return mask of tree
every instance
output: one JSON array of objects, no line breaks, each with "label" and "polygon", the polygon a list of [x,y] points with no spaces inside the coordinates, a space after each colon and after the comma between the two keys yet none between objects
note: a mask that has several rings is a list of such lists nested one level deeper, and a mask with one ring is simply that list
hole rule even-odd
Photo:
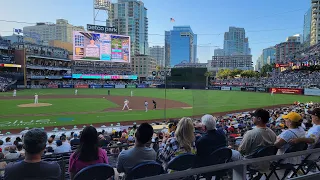
[{"label": "tree", "polygon": [[206,76],[206,86],[208,86],[209,80],[210,77],[213,76],[213,73],[209,71],[208,71],[203,75]]},{"label": "tree", "polygon": [[255,71],[251,70],[246,70],[241,72],[241,77],[247,78],[258,77],[259,77],[259,73]]},{"label": "tree", "polygon": [[268,64],[264,64],[266,65],[262,66],[261,71],[261,76],[266,77],[268,74],[268,72],[272,72],[272,70],[274,66]]},{"label": "tree", "polygon": [[233,69],[235,70],[231,70],[231,72],[230,76],[233,78],[236,76],[241,74],[242,70],[238,69]]}]

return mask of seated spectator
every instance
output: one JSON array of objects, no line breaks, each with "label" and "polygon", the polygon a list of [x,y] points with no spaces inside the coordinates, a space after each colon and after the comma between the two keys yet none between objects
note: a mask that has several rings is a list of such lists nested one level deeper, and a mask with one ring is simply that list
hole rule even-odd
[{"label": "seated spectator", "polygon": [[[223,147],[227,147],[227,141],[225,133],[222,129],[217,129],[216,126],[216,122],[215,118],[211,115],[204,115],[201,119],[201,124],[202,122],[203,129],[206,133],[196,141],[197,155],[198,159],[204,159],[211,155],[214,151],[218,149]],[[230,158],[234,161],[241,159],[241,155],[238,151],[232,150],[232,158]]]},{"label": "seated spectator", "polygon": [[239,152],[242,154],[247,156],[252,154],[260,147],[273,145],[275,143],[276,139],[276,135],[271,129],[267,128],[266,124],[268,123],[270,117],[269,112],[263,109],[258,109],[250,116],[253,116],[253,122],[256,126],[251,130],[247,131],[244,135],[243,139],[239,147]]},{"label": "seated spectator", "polygon": [[50,137],[48,140],[48,142],[46,146],[47,150],[50,146],[53,150],[57,147],[54,143],[53,145],[54,138]]},{"label": "seated spectator", "polygon": [[42,156],[46,146],[47,136],[46,132],[40,129],[31,129],[24,135],[23,142],[26,154],[25,155],[25,159],[22,161],[10,163],[6,166],[5,171],[4,179],[7,180],[38,179],[42,179],[59,180],[61,175],[61,171],[59,165],[55,162],[47,162],[41,161],[41,156]]},{"label": "seated spectator", "polygon": [[20,153],[20,156],[23,157],[25,156],[25,149],[24,151],[22,143],[18,143],[16,147],[17,147],[17,152]]},{"label": "seated spectator", "polygon": [[[4,161],[4,155],[1,151],[0,153],[0,162],[1,160],[0,165],[0,169],[5,169],[5,168],[7,165],[6,161]],[[4,175],[4,171],[1,171],[0,174],[2,177]]]},{"label": "seated spectator", "polygon": [[[283,115],[282,118],[285,119],[285,124],[288,129],[284,131],[278,136],[276,141],[274,145],[279,149],[277,155],[279,155],[284,154],[287,149],[289,148],[289,141],[293,139],[301,138],[305,137],[305,132],[302,128],[301,125],[302,121],[302,117],[297,113],[295,112],[291,112],[286,115]],[[287,163],[298,164],[300,158],[294,157],[293,158],[289,158],[285,160],[286,161],[282,163]]]},{"label": "seated spectator", "polygon": [[146,144],[151,141],[153,134],[153,130],[152,126],[147,123],[142,123],[137,129],[135,136],[136,140],[135,141],[135,146],[129,150],[125,150],[120,153],[118,157],[117,167],[117,171],[120,173],[125,172],[123,173],[127,173],[130,172],[132,168],[142,162],[155,161],[156,159],[156,152],[151,148],[146,147]]},{"label": "seated spectator", "polygon": [[103,135],[104,134],[100,134],[99,137],[99,143],[98,141],[99,147],[107,147],[108,146],[110,142],[107,140],[106,139]]},{"label": "seated spectator", "polygon": [[193,122],[191,118],[189,118],[183,117],[179,122],[176,128],[176,130],[173,137],[166,140],[164,138],[163,142],[163,146],[159,151],[158,159],[164,163],[164,165],[177,155],[185,153],[191,153],[195,154],[195,139]]},{"label": "seated spectator", "polygon": [[17,149],[16,146],[12,145],[14,146],[10,146],[9,149],[8,153],[5,155],[5,159],[16,159],[20,157],[20,153],[16,151],[18,150]]},{"label": "seated spectator", "polygon": [[6,141],[4,145],[6,146],[10,146],[14,144],[11,142],[11,137],[8,137],[4,140]]},{"label": "seated spectator", "polygon": [[71,177],[72,180],[78,171],[79,172],[82,169],[90,165],[101,163],[105,163],[108,164],[108,158],[105,150],[102,149],[98,147],[98,134],[95,128],[91,126],[89,126],[83,129],[80,139],[80,145],[76,152],[71,155],[69,162],[69,170]]},{"label": "seated spectator", "polygon": [[73,139],[70,140],[70,145],[72,146],[76,146],[80,145],[80,139],[79,139],[77,134],[73,134]]},{"label": "seated spectator", "polygon": [[70,152],[71,150],[71,149],[70,145],[62,144],[64,143],[60,140],[57,140],[56,143],[57,147],[54,149],[54,153],[63,153]]}]

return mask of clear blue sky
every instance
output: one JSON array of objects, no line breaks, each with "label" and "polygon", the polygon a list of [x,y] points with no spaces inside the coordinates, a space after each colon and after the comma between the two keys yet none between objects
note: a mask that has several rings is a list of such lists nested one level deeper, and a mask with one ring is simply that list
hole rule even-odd
[{"label": "clear blue sky", "polygon": [[[216,46],[223,47],[223,33],[228,30],[229,26],[243,27],[247,31],[246,35],[249,37],[249,41],[252,52],[254,64],[263,48],[269,47],[285,40],[287,36],[303,33],[303,21],[305,12],[307,11],[311,4],[310,0],[143,0],[148,10],[149,26],[149,45],[164,45],[164,31],[169,30],[175,25],[190,25],[193,30],[198,36],[198,56],[201,62],[205,62],[210,59]],[[7,20],[27,22],[33,23],[38,22],[55,22],[55,20],[61,18],[66,19],[73,25],[85,25],[93,22],[92,0],[26,0],[6,1],[2,0],[0,8],[0,20]],[[0,35],[11,35],[12,28],[21,28],[29,24],[0,22]],[[175,19],[175,23],[170,22],[171,17]],[[101,14],[101,18],[105,17]]]}]

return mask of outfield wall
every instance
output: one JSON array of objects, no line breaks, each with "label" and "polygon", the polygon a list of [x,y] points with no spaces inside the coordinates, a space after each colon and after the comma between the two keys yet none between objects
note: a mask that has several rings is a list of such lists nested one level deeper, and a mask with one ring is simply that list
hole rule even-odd
[{"label": "outfield wall", "polygon": [[[235,91],[257,92],[271,93],[278,94],[292,94],[301,95],[320,96],[320,89],[314,89],[306,88],[302,89],[298,88],[283,88],[273,87],[269,88],[265,87],[241,86],[211,86],[207,88],[210,90]],[[187,86],[187,87],[181,85],[171,86],[166,86],[163,84],[155,86],[152,86],[148,84],[139,84],[117,85],[106,84],[102,85],[94,84],[89,85],[85,84],[79,84],[75,85],[69,84],[64,84],[62,85],[30,85],[26,86],[22,85],[17,85],[18,90],[19,89],[36,89],[49,88],[53,89],[62,88],[71,88],[84,89],[93,88],[91,89],[98,88],[109,88],[122,89],[126,88],[130,89],[141,88],[150,88],[154,87],[161,88],[172,88],[181,89],[184,87],[187,89],[199,89],[197,88],[192,88],[191,86]]]}]

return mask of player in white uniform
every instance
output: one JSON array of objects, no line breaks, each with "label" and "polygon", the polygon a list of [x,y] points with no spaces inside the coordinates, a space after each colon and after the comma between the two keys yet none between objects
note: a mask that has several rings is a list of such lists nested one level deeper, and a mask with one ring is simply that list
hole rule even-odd
[{"label": "player in white uniform", "polygon": [[147,113],[148,109],[148,102],[146,100],[144,104],[145,106],[145,110]]},{"label": "player in white uniform", "polygon": [[78,91],[79,90],[75,89],[75,95],[77,95]]},{"label": "player in white uniform", "polygon": [[13,93],[13,97],[16,97],[16,89],[14,89]]},{"label": "player in white uniform", "polygon": [[133,97],[133,91],[131,91],[131,97]]},{"label": "player in white uniform", "polygon": [[34,104],[38,104],[38,95],[36,93],[34,97],[35,99],[34,100]]},{"label": "player in white uniform", "polygon": [[126,107],[129,111],[129,105],[128,107],[129,101],[126,99],[125,98],[123,109],[122,109],[123,111]]}]

